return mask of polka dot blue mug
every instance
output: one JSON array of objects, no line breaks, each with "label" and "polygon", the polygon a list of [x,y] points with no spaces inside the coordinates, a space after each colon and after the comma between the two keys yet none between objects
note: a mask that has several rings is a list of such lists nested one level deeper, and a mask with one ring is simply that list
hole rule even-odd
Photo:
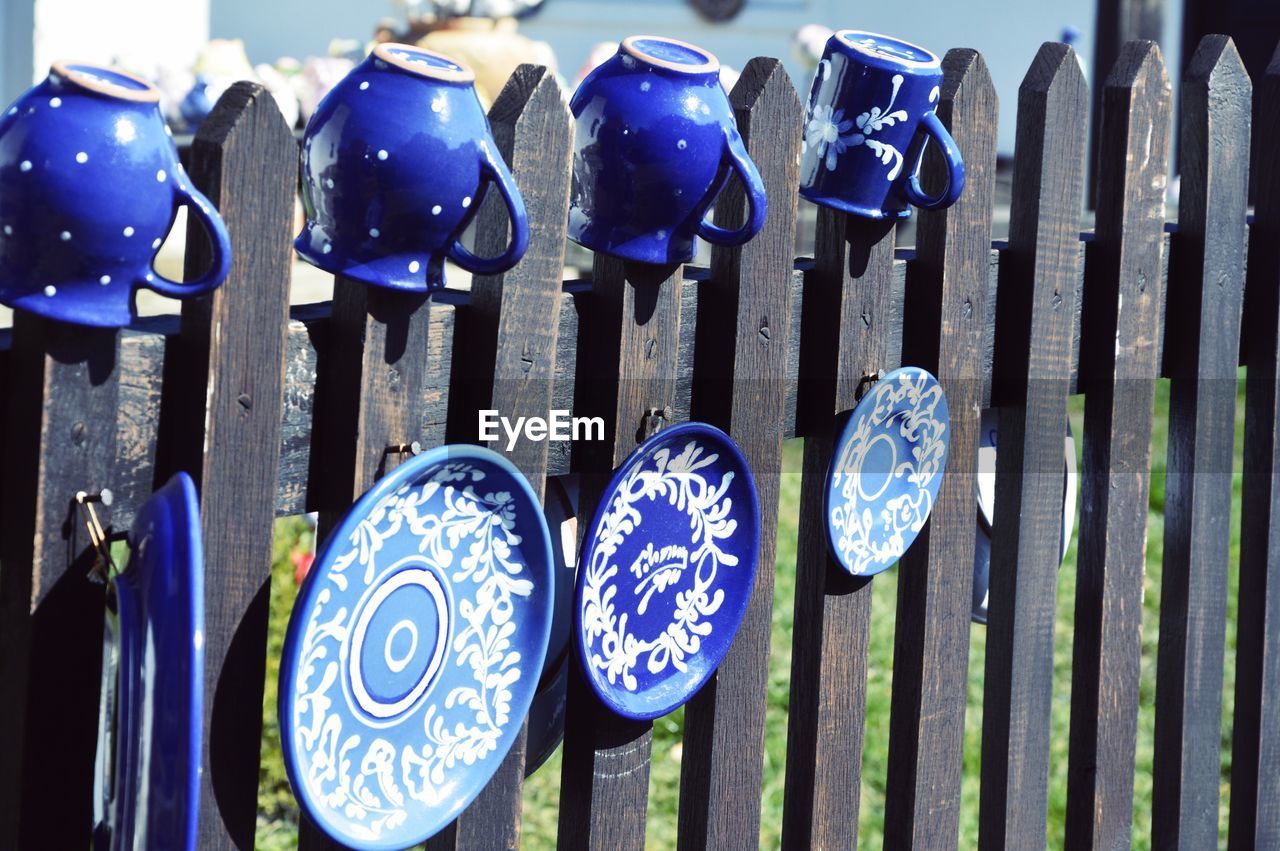
[{"label": "polka dot blue mug", "polygon": [[[210,292],[222,282],[229,270],[231,250],[226,227],[207,199],[190,185],[159,109],[160,91],[147,82],[117,69],[77,63],[55,62],[48,77],[0,114],[0,302],[50,318],[89,326],[122,327],[133,321],[135,291],[143,286],[169,297],[184,298]],[[154,258],[183,204],[203,223],[212,244],[212,264],[198,280],[186,283],[169,280],[154,270]]]},{"label": "polka dot blue mug", "polygon": [[[935,113],[943,77],[940,58],[923,48],[886,36],[845,29],[829,38],[811,88],[805,121],[800,195],[818,204],[872,219],[908,218],[911,205],[925,209],[938,209],[952,205],[962,193],[965,177],[964,164],[954,141]],[[936,195],[928,195],[919,184],[919,166],[927,141],[935,145],[947,164],[948,186]]]},{"label": "polka dot blue mug", "polygon": [[[720,83],[718,59],[705,50],[677,40],[650,36],[632,36],[623,41],[618,53],[590,73],[575,92],[570,107],[577,122],[568,233],[571,239],[587,248],[629,260],[667,265],[693,260],[695,236],[720,245],[741,245],[762,228],[768,210],[765,189],[757,168],[746,153],[729,100]],[[733,230],[712,223],[707,212],[733,172],[745,185],[749,210],[745,223]]]},{"label": "polka dot blue mug", "polygon": [[[302,149],[305,226],[295,242],[296,251],[307,261],[324,270],[369,284],[403,291],[424,292],[443,287],[446,258],[475,274],[495,274],[513,267],[525,253],[529,237],[527,215],[520,192],[491,135],[487,118],[475,92],[473,72],[446,56],[415,47],[382,43],[325,97],[307,124]],[[493,258],[478,258],[458,241],[491,185],[496,185],[507,207],[513,233],[506,251]]]}]

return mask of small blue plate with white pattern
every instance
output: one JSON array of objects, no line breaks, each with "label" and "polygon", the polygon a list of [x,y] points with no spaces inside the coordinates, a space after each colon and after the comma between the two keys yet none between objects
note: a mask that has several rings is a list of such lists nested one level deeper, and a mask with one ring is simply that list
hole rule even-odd
[{"label": "small blue plate with white pattern", "polygon": [[949,414],[945,396],[936,378],[923,369],[907,367],[888,373],[871,388],[854,409],[837,438],[828,475],[824,509],[831,555],[849,574],[869,577],[891,567],[915,540],[932,510],[946,465],[949,436]]},{"label": "small blue plate with white pattern", "polygon": [[280,671],[280,726],[286,765],[295,794],[309,817],[334,839],[356,849],[400,849],[422,842],[455,819],[483,788],[506,755],[530,707],[542,672],[551,622],[553,594],[550,538],[542,507],[527,481],[508,460],[486,448],[458,445],[430,450],[399,466],[362,497],[326,541],[302,587],[290,619]]},{"label": "small blue plate with white pattern", "polygon": [[712,675],[732,643],[746,609],[756,573],[760,534],[758,498],[753,476],[741,451],[725,432],[703,423],[684,423],[659,431],[637,448],[615,472],[599,503],[580,558],[576,600],[578,653],[588,680],[604,704],[620,715],[635,719],[657,719],[685,703]]}]

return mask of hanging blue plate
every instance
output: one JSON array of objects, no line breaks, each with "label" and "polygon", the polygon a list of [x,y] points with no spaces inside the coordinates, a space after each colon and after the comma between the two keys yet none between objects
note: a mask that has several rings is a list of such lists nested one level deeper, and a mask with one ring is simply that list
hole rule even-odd
[{"label": "hanging blue plate", "polygon": [[686,423],[663,429],[639,446],[614,474],[599,503],[580,560],[576,600],[578,652],[588,679],[601,700],[614,712],[637,720],[663,716],[687,701],[711,676],[730,646],[743,617],[754,582],[759,547],[760,523],[756,488],[747,462],[734,442],[719,429],[700,423]]},{"label": "hanging blue plate", "polygon": [[937,380],[929,372],[912,366],[889,372],[871,388],[854,409],[836,441],[827,480],[824,511],[827,518],[828,544],[833,558],[850,574],[868,577],[886,570],[900,558],[922,529],[934,504],[947,461],[949,417],[945,396]]},{"label": "hanging blue plate", "polygon": [[529,709],[543,667],[551,622],[553,597],[550,537],[541,506],[526,480],[509,461],[489,449],[459,445],[433,449],[402,464],[361,497],[324,544],[298,595],[286,635],[280,674],[280,726],[286,765],[296,796],[311,819],[334,839],[356,849],[399,849],[422,842],[451,822],[480,792],[507,753]]},{"label": "hanging blue plate", "polygon": [[196,843],[203,720],[203,561],[198,500],[192,480],[180,471],[138,510],[129,537],[131,556],[126,568],[112,579],[104,633],[103,676],[95,782],[95,849],[168,847],[194,850]]}]

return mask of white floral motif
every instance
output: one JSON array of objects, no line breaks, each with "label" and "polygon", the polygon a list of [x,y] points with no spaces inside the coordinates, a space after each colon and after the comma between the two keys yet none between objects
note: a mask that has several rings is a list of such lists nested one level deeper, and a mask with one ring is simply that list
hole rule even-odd
[{"label": "white floral motif", "polygon": [[895,146],[875,138],[873,134],[908,119],[906,110],[893,108],[904,79],[901,74],[895,74],[891,79],[892,89],[888,104],[884,107],[874,106],[851,120],[846,118],[843,109],[833,107],[835,82],[830,59],[825,59],[820,63],[814,85],[815,89],[805,127],[803,144],[806,150],[812,152],[827,170],[834,170],[838,164],[838,158],[849,149],[864,146],[868,147],[883,164],[891,166],[885,178],[890,181],[896,179],[902,169],[903,155]]},{"label": "white floral motif", "polygon": [[[638,463],[621,484],[595,532],[596,544],[583,578],[582,621],[591,668],[602,671],[610,684],[620,681],[629,691],[638,688],[634,670],[642,663],[650,673],[659,673],[670,667],[682,672],[687,670],[685,659],[699,650],[703,640],[713,632],[712,624],[705,619],[716,613],[725,600],[724,590],[715,587],[718,568],[737,566],[739,557],[720,548],[737,530],[737,521],[731,517],[732,498],[727,495],[735,474],[727,471],[717,485],[708,481],[702,470],[719,460],[691,439],[680,449],[665,447],[654,453],[652,466]],[[693,583],[675,594],[673,619],[654,635],[639,637],[628,630],[628,613],[617,611],[618,583],[611,581],[622,569],[614,560],[623,542],[643,524],[643,504],[662,500],[689,516],[689,545],[646,546],[628,569],[637,580],[633,593],[641,599],[636,611],[644,613],[652,598],[677,585],[691,567],[693,571]]]},{"label": "white floral motif", "polygon": [[[514,600],[531,594],[534,588],[513,548],[522,542],[515,530],[515,506],[510,492],[476,492],[486,472],[466,462],[447,462],[383,497],[350,535],[347,546],[324,577],[303,636],[295,678],[292,714],[294,751],[305,756],[301,780],[313,800],[347,818],[353,837],[371,840],[383,838],[407,821],[412,800],[431,808],[448,799],[452,790],[446,773],[458,764],[473,765],[493,753],[512,714],[512,686],[522,677],[521,653],[512,647]],[[345,591],[352,581],[368,587],[378,573],[378,557],[387,541],[406,527],[418,537],[421,560],[447,576],[455,589],[475,586],[475,592],[460,594],[448,661],[458,681],[470,674],[471,685],[458,686],[428,707],[421,720],[423,745],[399,752],[383,737],[364,742],[362,731],[344,730],[343,715],[331,711],[337,699],[355,711],[340,679],[357,613],[343,605],[330,613],[334,590]],[[444,510],[419,511],[438,495]],[[443,713],[461,707],[467,710],[461,719],[455,712],[447,724]],[[347,575],[352,566],[364,567],[362,576]],[[465,553],[455,564],[454,552]]]},{"label": "white floral motif", "polygon": [[[906,549],[906,535],[920,532],[933,506],[929,486],[942,472],[946,454],[946,420],[938,416],[937,407],[945,401],[941,388],[928,374],[907,372],[892,380],[882,380],[872,388],[871,411],[860,419],[832,467],[831,488],[841,496],[830,505],[830,523],[838,533],[836,547],[845,565],[856,575],[883,566],[899,558]],[[893,469],[885,471],[890,479],[903,479],[912,486],[907,492],[883,501],[876,514],[865,504],[860,513],[852,509],[857,503],[871,501],[858,498],[862,464],[875,442],[875,435],[896,424],[900,436],[911,448],[910,458],[895,458]]]}]

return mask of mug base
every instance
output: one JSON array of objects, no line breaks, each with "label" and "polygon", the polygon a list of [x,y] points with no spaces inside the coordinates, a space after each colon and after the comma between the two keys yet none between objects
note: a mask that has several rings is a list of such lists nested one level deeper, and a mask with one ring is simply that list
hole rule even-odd
[{"label": "mug base", "polygon": [[623,260],[657,266],[681,265],[691,262],[697,254],[692,245],[683,250],[675,250],[674,246],[665,247],[656,240],[642,240],[634,239],[620,244],[610,244],[604,241],[592,238],[590,234],[573,232],[571,227],[568,237],[571,241],[596,253],[603,254]]},{"label": "mug base", "polygon": [[799,195],[813,203],[860,217],[878,220],[903,220],[911,217],[912,211],[910,206],[901,210],[891,211],[851,204],[837,197],[825,195],[802,187]]},{"label": "mug base", "polygon": [[314,251],[305,239],[305,235],[295,240],[295,251],[304,261],[324,271],[369,285],[402,292],[428,293],[445,287],[444,263],[433,258],[416,259],[405,255],[392,255],[372,261],[356,260],[335,252],[325,254]]},{"label": "mug base", "polygon": [[[103,328],[121,328],[129,326],[135,318],[134,295],[130,284],[126,282],[110,285],[131,288],[128,297],[119,296],[107,304],[101,299],[101,291],[106,289],[97,281],[79,283],[64,283],[54,286],[56,295],[50,296],[41,291],[14,295],[0,282],[0,303],[17,310],[21,310],[48,319],[83,326]],[[87,292],[99,297],[77,297],[77,292]]]}]

